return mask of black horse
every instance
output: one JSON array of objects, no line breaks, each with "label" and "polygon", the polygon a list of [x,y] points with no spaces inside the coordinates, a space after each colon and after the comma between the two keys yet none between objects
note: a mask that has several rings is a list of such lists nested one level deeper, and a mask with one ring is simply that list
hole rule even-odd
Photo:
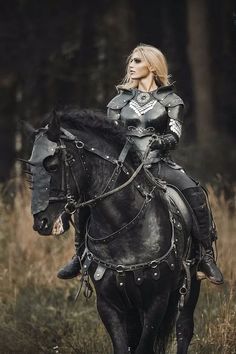
[{"label": "black horse", "polygon": [[115,354],[135,353],[142,354],[165,353],[166,343],[176,320],[177,353],[186,354],[193,334],[193,314],[199,294],[200,284],[195,275],[190,276],[189,245],[188,235],[190,231],[181,218],[178,208],[171,202],[165,183],[153,177],[152,169],[145,159],[140,160],[132,150],[132,142],[126,139],[125,133],[122,128],[109,121],[101,115],[88,111],[65,110],[51,115],[47,125],[37,130],[31,158],[28,162],[33,175],[32,210],[34,217],[34,229],[43,235],[60,234],[69,229],[69,220],[73,212],[79,212],[80,208],[86,207],[90,209],[90,216],[87,223],[86,242],[86,253],[83,265],[83,272],[90,275],[96,291],[98,312],[112,340]]}]

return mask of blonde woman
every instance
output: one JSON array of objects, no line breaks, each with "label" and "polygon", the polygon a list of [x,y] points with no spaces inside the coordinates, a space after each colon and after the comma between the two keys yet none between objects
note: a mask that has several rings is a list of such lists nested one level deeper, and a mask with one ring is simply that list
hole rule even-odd
[{"label": "blonde woman", "polygon": [[[148,156],[148,160],[150,171],[156,176],[164,180],[169,184],[176,186],[182,192],[189,203],[196,217],[199,227],[199,233],[198,241],[203,249],[203,257],[200,264],[200,269],[211,282],[218,285],[223,283],[223,277],[215,262],[212,246],[212,240],[216,238],[216,233],[207,201],[206,196],[201,186],[186,174],[182,167],[173,162],[170,156],[170,150],[175,149],[181,136],[183,120],[184,106],[183,100],[179,96],[175,94],[173,86],[169,83],[168,67],[165,57],[159,49],[149,45],[139,45],[132,52],[127,60],[127,65],[126,74],[121,85],[117,86],[118,94],[108,104],[108,118],[113,120],[127,128],[127,136],[132,138],[137,153],[141,159],[145,152],[150,141],[150,137],[154,134],[158,135],[158,138],[151,147],[151,151]],[[76,256],[67,266],[60,270],[58,274],[60,278],[70,278],[79,274],[80,265]]]}]

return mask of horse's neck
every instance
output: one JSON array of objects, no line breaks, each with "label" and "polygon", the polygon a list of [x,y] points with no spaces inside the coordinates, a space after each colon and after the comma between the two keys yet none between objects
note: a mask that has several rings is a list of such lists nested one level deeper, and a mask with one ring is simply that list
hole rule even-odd
[{"label": "horse's neck", "polygon": [[[149,204],[145,205],[145,198],[138,190],[132,182],[129,186],[118,192],[95,204],[91,209],[91,224],[93,231],[97,233],[97,237],[114,232],[131,222],[133,223],[133,227],[142,228],[144,232],[144,234],[146,226],[142,224],[145,217],[145,222],[152,225],[153,232],[159,233],[160,228],[168,230],[167,224],[169,224],[169,213],[163,198],[154,198]],[[111,170],[101,174],[97,170],[97,181],[93,184],[96,187],[94,191],[96,196],[101,195],[109,180],[112,174],[112,170]],[[113,188],[121,185],[126,179],[118,179],[118,183]],[[165,231],[161,234],[164,235]]]},{"label": "horse's neck", "polygon": [[[144,198],[132,182],[129,186],[114,194],[92,205],[91,210],[91,225],[94,230],[99,229],[103,235],[103,233],[108,234],[114,231],[133,220],[138,221],[136,217],[139,213],[144,203]],[[85,195],[85,201],[100,196],[107,191],[107,187],[110,181],[116,165],[109,162],[95,154],[89,152],[86,156],[87,171],[85,178],[88,182]],[[151,202],[151,207],[147,208],[145,209],[145,220],[148,222],[153,224],[153,228],[158,230],[168,223],[169,215],[167,209],[160,197]],[[120,152],[114,151],[106,142],[101,148],[100,152],[109,151],[109,155],[117,159]],[[121,171],[116,183],[109,186],[112,189],[119,186],[127,180],[127,176]],[[146,188],[148,192],[150,186]],[[99,146],[95,147],[99,150]],[[148,210],[147,214],[146,209]]]},{"label": "horse's neck", "polygon": [[87,172],[85,177],[87,181],[87,187],[86,194],[87,198],[93,198],[102,195],[106,190],[106,188],[110,180],[115,168],[115,165],[113,165],[109,162],[94,154],[90,154],[92,155],[86,157]]},{"label": "horse's neck", "polygon": [[90,250],[99,256],[109,261],[114,261],[118,264],[142,263],[151,260],[156,259],[166,253],[171,248],[172,230],[169,218],[169,214],[163,202],[160,198],[154,198],[148,203],[146,208],[142,211],[142,207],[145,199],[136,190],[128,189],[120,193],[120,192],[99,203],[91,209],[91,217],[89,227],[89,233],[93,238],[100,239],[109,238],[109,243],[104,245],[100,242],[97,246],[89,244]]}]

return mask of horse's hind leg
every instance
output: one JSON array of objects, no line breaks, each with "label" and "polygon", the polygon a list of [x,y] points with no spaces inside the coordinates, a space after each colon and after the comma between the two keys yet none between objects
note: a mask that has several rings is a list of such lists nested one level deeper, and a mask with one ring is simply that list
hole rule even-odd
[{"label": "horse's hind leg", "polygon": [[109,302],[107,302],[99,297],[97,299],[97,308],[102,321],[108,332],[111,338],[113,345],[114,354],[130,354],[128,347],[128,341],[126,327],[126,320],[125,313],[114,306]]},{"label": "horse's hind leg", "polygon": [[199,295],[200,287],[200,281],[197,280],[195,276],[192,279],[191,289],[190,294],[189,300],[181,311],[176,323],[177,350],[177,354],[187,354],[189,345],[191,341],[193,335],[194,327],[194,321],[193,316]]}]

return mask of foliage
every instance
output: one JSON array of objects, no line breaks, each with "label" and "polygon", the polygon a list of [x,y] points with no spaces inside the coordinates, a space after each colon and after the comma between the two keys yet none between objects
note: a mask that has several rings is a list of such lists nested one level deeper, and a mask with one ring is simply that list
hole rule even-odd
[{"label": "foliage", "polygon": [[[2,220],[0,227],[1,263],[0,274],[2,286],[0,292],[0,352],[6,354],[20,353],[67,354],[73,353],[82,354],[111,354],[111,343],[96,311],[96,300],[94,295],[87,303],[82,295],[75,304],[74,297],[79,287],[78,279],[63,281],[56,278],[57,269],[73,255],[73,236],[69,233],[60,238],[52,237],[40,237],[32,229],[32,219],[29,208],[29,196],[24,185],[20,181],[13,209],[2,203],[1,199],[0,209]],[[217,287],[203,281],[202,291],[195,315],[195,334],[190,347],[190,354],[213,354],[217,353],[228,354],[236,354],[236,298],[235,293],[236,275],[234,271],[236,267],[236,261],[234,256],[236,248],[236,241],[233,237],[236,230],[235,212],[232,208],[232,203],[226,200],[223,194],[217,196],[209,185],[210,198],[219,232],[219,264],[225,275],[225,286]],[[175,340],[170,345],[170,354],[175,352]]]}]

